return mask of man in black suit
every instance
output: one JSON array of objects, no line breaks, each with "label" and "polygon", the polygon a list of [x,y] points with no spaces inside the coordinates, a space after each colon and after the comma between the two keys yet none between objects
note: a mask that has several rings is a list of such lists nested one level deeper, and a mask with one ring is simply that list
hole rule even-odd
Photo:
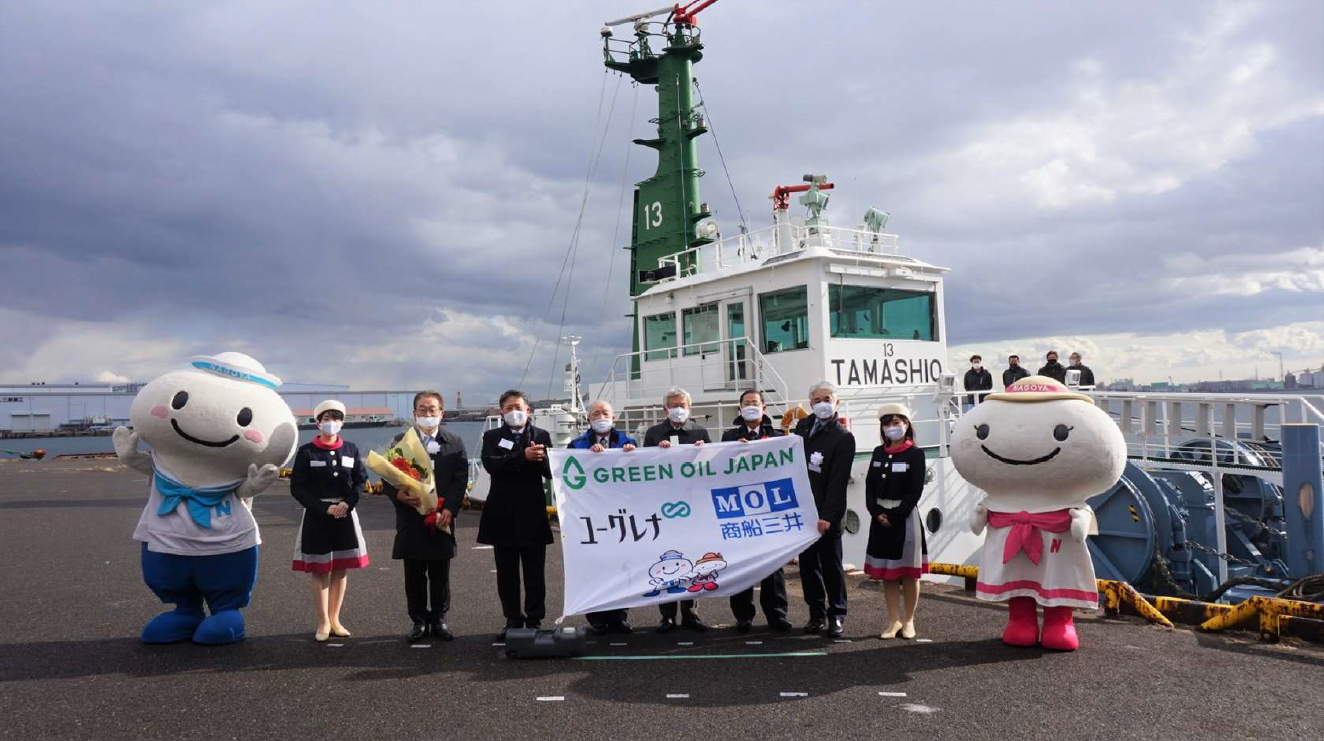
[{"label": "man in black suit", "polygon": [[[736,427],[725,432],[722,437],[723,442],[756,440],[784,436],[784,432],[774,427],[772,422],[765,412],[766,408],[760,390],[751,389],[742,393],[739,403],[741,417]],[[763,579],[760,585],[760,605],[771,627],[780,632],[790,631],[792,624],[787,618],[788,601],[783,570],[779,567],[774,573]],[[730,606],[737,621],[736,628],[739,632],[747,632],[751,629],[755,612],[753,596],[755,589],[751,588],[730,597]]]},{"label": "man in black suit", "polygon": [[1049,377],[1061,383],[1065,384],[1065,380],[1066,368],[1058,362],[1058,353],[1054,350],[1050,350],[1046,355],[1046,363],[1038,370],[1038,375]]},{"label": "man in black suit", "polygon": [[[441,393],[429,390],[420,392],[414,396],[415,425],[420,439],[430,456],[438,500],[438,510],[429,517],[417,513],[418,498],[397,489],[383,480],[383,492],[392,502],[396,511],[396,532],[391,558],[403,560],[407,609],[414,626],[406,639],[411,643],[422,641],[429,636],[442,640],[453,640],[453,635],[445,622],[450,603],[449,573],[451,559],[457,554],[453,523],[464,501],[468,480],[468,461],[464,444],[459,437],[439,427],[445,410]],[[392,447],[402,438],[402,434],[391,440]]]},{"label": "man in black suit", "polygon": [[[686,444],[701,445],[711,441],[707,430],[690,419],[691,396],[684,389],[672,388],[664,396],[664,408],[668,419],[646,430],[643,446],[667,448],[672,446]],[[681,626],[696,631],[706,631],[707,627],[698,616],[695,600],[687,599],[679,602],[682,615]],[[657,633],[667,633],[676,627],[677,603],[659,604],[661,619]]]},{"label": "man in black suit", "polygon": [[838,401],[835,385],[823,380],[809,388],[812,415],[800,421],[794,432],[803,438],[810,484],[820,519],[816,526],[822,537],[800,554],[799,563],[804,596],[810,612],[810,618],[805,633],[818,633],[826,627],[828,637],[839,637],[843,634],[847,600],[841,536],[846,509],[847,489],[855,453],[855,440],[852,434],[840,426],[837,414]]},{"label": "man in black suit", "polygon": [[1075,370],[1080,372],[1080,376],[1077,385],[1081,387],[1094,387],[1096,384],[1094,375],[1091,369],[1083,364],[1081,353],[1074,351],[1069,356],[1070,365],[1068,370]]},{"label": "man in black suit", "polygon": [[[547,504],[544,481],[552,478],[546,450],[553,446],[549,433],[532,425],[529,420],[531,408],[524,392],[509,389],[499,399],[504,425],[483,434],[482,462],[490,477],[490,489],[481,515],[477,539],[479,543],[494,546],[498,593],[506,623],[499,636],[503,641],[508,628],[539,628],[545,615],[545,564],[546,546],[554,542],[546,508]],[[521,569],[524,583],[523,610],[520,601]]]},{"label": "man in black suit", "polygon": [[1010,355],[1008,359],[1009,367],[1003,371],[1002,380],[1004,387],[1010,387],[1015,381],[1030,376],[1029,371],[1020,365],[1020,361],[1018,355]]},{"label": "man in black suit", "polygon": [[[989,371],[982,367],[982,357],[977,354],[970,357],[971,368],[965,374],[963,378],[963,388],[968,391],[988,391],[992,389],[992,377]],[[965,399],[964,411],[969,411],[976,405],[984,401],[988,394],[968,394]]]}]

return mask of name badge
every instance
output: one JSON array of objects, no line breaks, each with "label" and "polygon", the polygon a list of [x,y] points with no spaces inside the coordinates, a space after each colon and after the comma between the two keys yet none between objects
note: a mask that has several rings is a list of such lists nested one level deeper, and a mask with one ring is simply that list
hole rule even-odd
[{"label": "name badge", "polygon": [[882,463],[883,462],[877,461],[872,462],[872,467],[881,467]]},{"label": "name badge", "polygon": [[355,463],[355,458],[351,457],[342,456],[342,466],[352,468]]},{"label": "name badge", "polygon": [[671,435],[669,439],[671,445],[675,446],[680,444],[679,436],[675,435]]},{"label": "name badge", "polygon": [[435,441],[431,441],[427,444],[426,449],[429,454],[436,454],[440,449],[440,445]]},{"label": "name badge", "polygon": [[327,464],[327,462],[323,460],[310,460],[309,463],[310,467],[325,467]]},{"label": "name badge", "polygon": [[498,443],[498,447],[509,450],[513,449],[514,445],[514,441],[507,439],[502,438]]},{"label": "name badge", "polygon": [[808,470],[812,472],[817,472],[821,473],[821,465],[810,462],[807,465]]},{"label": "name badge", "polygon": [[892,470],[894,473],[905,472],[908,470],[908,463],[900,462],[892,464]]}]

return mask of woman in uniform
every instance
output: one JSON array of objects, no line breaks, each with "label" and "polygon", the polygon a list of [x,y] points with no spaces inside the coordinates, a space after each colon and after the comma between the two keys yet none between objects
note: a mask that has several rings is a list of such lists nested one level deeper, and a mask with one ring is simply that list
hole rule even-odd
[{"label": "woman in uniform", "polygon": [[339,436],[345,414],[345,406],[337,400],[325,400],[316,407],[313,414],[319,429],[318,436],[298,449],[294,463],[290,489],[292,494],[305,508],[295,546],[293,570],[311,573],[311,583],[318,620],[315,638],[318,642],[326,641],[330,635],[345,637],[352,635],[339,621],[347,583],[347,569],[366,567],[369,563],[365,542],[355,509],[367,481],[366,469],[357,447]]},{"label": "woman in uniform", "polygon": [[920,576],[929,570],[922,524],[917,506],[925,484],[925,455],[915,444],[910,410],[902,404],[886,404],[879,409],[884,442],[874,450],[866,478],[866,503],[871,519],[864,571],[873,580],[883,580],[887,614],[887,626],[880,636],[884,639],[894,638],[899,632],[903,638],[910,639],[916,636],[913,620],[918,598]]}]

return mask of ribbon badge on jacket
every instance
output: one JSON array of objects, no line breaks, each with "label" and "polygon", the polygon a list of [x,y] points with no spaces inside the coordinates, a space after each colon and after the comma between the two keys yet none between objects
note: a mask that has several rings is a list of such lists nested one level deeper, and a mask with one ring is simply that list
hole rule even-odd
[{"label": "ribbon badge on jacket", "polygon": [[1070,528],[1071,519],[1069,510],[1064,509],[1045,513],[1031,514],[1025,511],[1014,513],[989,512],[989,525],[996,528],[1011,527],[1003,552],[1003,563],[1007,563],[1016,555],[1023,550],[1032,563],[1039,564],[1043,548],[1043,540],[1038,531],[1042,530],[1055,533],[1067,532]]},{"label": "ribbon badge on jacket", "polygon": [[198,526],[209,529],[211,525],[211,510],[222,502],[228,496],[236,491],[241,482],[237,480],[226,484],[209,487],[192,488],[170,477],[154,465],[154,475],[155,485],[162,498],[162,502],[157,512],[157,516],[165,516],[175,510],[182,500],[186,505],[189,515]]}]

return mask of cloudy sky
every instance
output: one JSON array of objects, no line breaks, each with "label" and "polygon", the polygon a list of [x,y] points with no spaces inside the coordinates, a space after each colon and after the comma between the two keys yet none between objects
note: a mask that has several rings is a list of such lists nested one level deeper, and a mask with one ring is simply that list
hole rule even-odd
[{"label": "cloudy sky", "polygon": [[[230,2],[0,2],[0,382],[146,379],[196,353],[244,349],[288,381],[349,383],[358,388],[435,386],[477,400],[525,378],[536,397],[548,380],[563,297],[551,292],[575,230],[586,175],[607,123],[572,272],[565,330],[584,335],[585,379],[597,380],[628,345],[626,280],[629,213],[621,214],[622,183],[645,178],[655,165],[646,149],[626,152],[656,114],[654,95],[602,70],[598,29],[603,21],[660,3],[582,2]],[[1277,375],[1277,351],[1290,369],[1324,364],[1324,4],[1317,2],[788,2],[724,0],[701,16],[707,55],[695,69],[733,182],[728,186],[710,136],[702,139],[703,194],[731,231],[739,207],[755,229],[767,222],[769,189],[809,171],[828,174],[838,185],[829,214],[848,226],[871,204],[889,212],[905,252],[953,269],[947,284],[949,341],[953,357],[1082,349],[1102,379]]]}]

